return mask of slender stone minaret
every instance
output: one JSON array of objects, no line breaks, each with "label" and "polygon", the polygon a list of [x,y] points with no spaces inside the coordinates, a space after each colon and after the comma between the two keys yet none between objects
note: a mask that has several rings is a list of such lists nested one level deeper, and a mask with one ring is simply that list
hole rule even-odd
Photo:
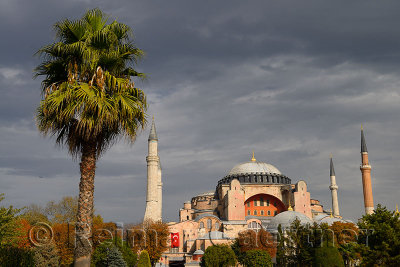
[{"label": "slender stone minaret", "polygon": [[147,220],[158,221],[162,220],[162,216],[161,212],[162,208],[162,194],[161,171],[160,162],[158,154],[158,140],[154,121],[154,117],[153,120],[148,140],[148,156],[146,157],[147,165],[147,187],[146,208],[144,218],[145,222]]},{"label": "slender stone minaret", "polygon": [[372,214],[374,211],[374,207],[372,191],[371,178],[371,167],[369,164],[368,157],[368,153],[362,126],[361,127],[361,164],[360,168],[362,175],[362,179],[363,189],[364,199],[365,213],[368,214]]},{"label": "slender stone minaret", "polygon": [[339,212],[339,208],[337,192],[338,187],[336,183],[336,180],[334,167],[332,158],[332,154],[330,157],[330,180],[331,184],[329,188],[330,188],[332,197],[332,206],[333,216],[337,217],[340,216]]}]

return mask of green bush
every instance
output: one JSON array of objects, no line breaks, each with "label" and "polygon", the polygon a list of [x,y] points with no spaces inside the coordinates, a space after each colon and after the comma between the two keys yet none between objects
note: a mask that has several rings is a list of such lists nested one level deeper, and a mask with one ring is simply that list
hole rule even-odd
[{"label": "green bush", "polygon": [[111,242],[104,242],[98,246],[97,247],[94,252],[92,256],[92,266],[101,267],[106,267],[110,266],[117,267],[127,267],[127,265],[123,258],[122,254],[115,245]]},{"label": "green bush", "polygon": [[137,258],[137,254],[132,251],[131,246],[130,248],[127,242],[122,242],[121,238],[117,237],[113,240],[113,241],[115,245],[121,253],[123,257],[123,258],[126,263],[128,267],[135,267],[137,263],[138,259]]},{"label": "green bush", "polygon": [[333,246],[329,246],[325,243],[322,247],[315,248],[315,250],[313,264],[314,267],[344,267],[344,262],[342,257],[337,248]]},{"label": "green bush", "polygon": [[247,267],[255,267],[253,266],[262,267],[268,267],[272,266],[272,261],[270,256],[267,251],[256,249],[252,250],[246,251],[243,261],[244,266]]},{"label": "green bush", "polygon": [[0,249],[0,266],[5,267],[34,267],[34,254],[32,250],[24,249],[19,248],[10,246],[1,246]]},{"label": "green bush", "polygon": [[59,265],[59,259],[58,252],[55,245],[51,243],[41,246],[40,246],[33,248],[34,256],[35,267],[58,267]]},{"label": "green bush", "polygon": [[151,264],[149,255],[147,251],[145,250],[143,250],[140,254],[139,258],[138,267],[151,267]]},{"label": "green bush", "polygon": [[236,259],[234,251],[227,245],[215,245],[208,247],[205,252],[201,262],[201,266],[208,267],[222,267],[235,266],[236,264]]}]

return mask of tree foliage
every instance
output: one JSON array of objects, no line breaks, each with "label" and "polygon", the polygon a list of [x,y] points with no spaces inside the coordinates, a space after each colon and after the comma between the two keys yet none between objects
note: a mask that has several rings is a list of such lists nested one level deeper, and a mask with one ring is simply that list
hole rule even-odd
[{"label": "tree foliage", "polygon": [[42,57],[43,61],[35,70],[36,76],[44,76],[42,83],[42,99],[36,112],[37,128],[45,135],[55,136],[57,144],[67,147],[70,154],[81,159],[80,168],[81,176],[80,183],[76,225],[77,229],[76,234],[75,258],[88,264],[92,246],[87,237],[92,235],[92,229],[94,198],[94,180],[97,159],[115,142],[123,135],[131,142],[135,140],[137,132],[145,126],[147,105],[146,98],[142,90],[136,87],[132,78],[136,76],[144,76],[133,68],[134,64],[142,57],[143,51],[137,48],[132,41],[132,31],[127,25],[114,21],[109,24],[109,17],[97,8],[86,12],[81,19],[73,20],[66,19],[58,22],[54,25],[57,41],[43,47],[37,52]]},{"label": "tree foliage", "polygon": [[98,9],[94,9],[89,11],[80,19],[74,21],[67,19],[56,23],[54,27],[58,39],[55,43],[44,46],[37,53],[42,56],[43,61],[35,70],[36,76],[45,76],[42,82],[43,98],[37,111],[37,122],[39,130],[45,134],[56,135],[57,144],[66,145],[72,155],[81,155],[82,150],[87,142],[93,142],[98,156],[121,134],[125,134],[130,140],[134,141],[138,129],[146,124],[145,111],[147,107],[145,95],[141,90],[135,87],[132,77],[144,75],[133,69],[133,65],[143,56],[143,51],[137,48],[132,41],[132,30],[127,25],[114,21],[108,24],[108,16]]},{"label": "tree foliage", "polygon": [[258,249],[252,249],[254,250],[249,250],[245,252],[245,256],[243,260],[243,265],[246,267],[255,267],[253,266],[262,267],[268,267],[272,266],[272,262],[271,257],[267,251]]},{"label": "tree foliage", "polygon": [[162,255],[168,248],[168,239],[170,235],[168,225],[160,221],[156,222],[150,221],[145,222],[134,226],[130,228],[127,234],[127,239],[129,240],[130,244],[134,251],[139,251],[146,250],[149,255],[151,263],[154,264],[160,259]]},{"label": "tree foliage", "polygon": [[357,243],[357,239],[359,232],[359,230],[356,225],[352,223],[335,222],[329,227],[334,233],[334,244],[338,249],[341,255],[346,266],[352,266],[361,261],[360,247]]},{"label": "tree foliage", "polygon": [[122,240],[119,236],[115,236],[113,240],[113,243],[118,249],[121,253],[123,257],[123,258],[126,263],[128,267],[132,267],[136,266],[137,262],[137,254],[133,252],[131,247],[130,247],[128,242]]},{"label": "tree foliage", "polygon": [[236,264],[236,257],[234,252],[228,245],[222,244],[224,245],[217,245],[209,246],[206,250],[203,257],[202,256],[201,266],[209,267],[213,266],[214,267],[224,267],[235,266]]},{"label": "tree foliage", "polygon": [[[314,259],[318,250],[323,247],[329,246],[334,248],[335,252],[332,254],[336,255],[337,249],[335,246],[335,235],[333,230],[329,228],[328,224],[323,224],[319,225],[315,223],[312,225],[302,225],[298,219],[297,219],[292,222],[290,229],[283,231],[281,227],[278,227],[279,239],[277,247],[277,264],[280,266],[291,266],[295,265],[300,266],[310,266],[314,263]],[[326,251],[323,249],[317,253],[322,256]],[[344,263],[340,254],[339,255],[340,259],[339,262]]]},{"label": "tree foliage", "polygon": [[4,246],[0,246],[0,266],[5,267],[34,267],[34,253],[32,250],[24,248],[20,248],[8,245],[2,245]]},{"label": "tree foliage", "polygon": [[[274,236],[264,229],[261,229],[258,231],[249,230],[240,232],[238,235],[237,242],[236,240],[233,247],[235,253],[238,257],[238,261],[242,264],[243,253],[250,250],[263,250],[268,252],[271,257],[275,257],[276,253],[276,247],[275,240]],[[236,242],[239,250],[239,252],[236,248]]]},{"label": "tree foliage", "polygon": [[325,243],[320,247],[315,248],[314,252],[313,261],[313,266],[318,267],[322,266],[327,267],[344,267],[344,262],[342,257],[337,248],[331,244],[327,243]]},{"label": "tree foliage", "polygon": [[47,202],[45,206],[41,206],[36,204],[32,204],[27,207],[25,207],[21,216],[26,219],[29,223],[33,225],[37,223],[42,222],[50,224],[55,224],[72,223],[76,221],[76,217],[78,204],[78,196],[64,196],[61,200],[57,201],[52,200]]},{"label": "tree foliage", "polygon": [[358,223],[358,227],[361,229],[358,241],[362,249],[361,251],[362,257],[362,264],[366,266],[400,266],[400,224],[399,215],[392,211],[387,210],[387,208],[380,205],[378,205],[373,214],[364,215]]},{"label": "tree foliage", "polygon": [[98,246],[97,247],[94,252],[92,256],[92,263],[97,267],[106,267],[110,266],[121,267],[125,267],[127,266],[120,251],[118,249],[111,241],[107,241],[109,242],[104,242]]},{"label": "tree foliage", "polygon": [[[7,244],[9,244],[11,240],[15,237],[16,233],[16,216],[20,211],[20,209],[15,209],[11,206],[7,207],[1,206],[0,209],[0,245]],[[5,199],[4,198],[4,194],[0,194],[0,202]]]},{"label": "tree foliage", "polygon": [[35,267],[58,267],[59,265],[59,258],[57,249],[53,242],[47,244],[33,248],[34,256]]},{"label": "tree foliage", "polygon": [[138,267],[150,267],[152,266],[150,260],[149,253],[145,250],[143,250],[140,254],[139,256]]}]

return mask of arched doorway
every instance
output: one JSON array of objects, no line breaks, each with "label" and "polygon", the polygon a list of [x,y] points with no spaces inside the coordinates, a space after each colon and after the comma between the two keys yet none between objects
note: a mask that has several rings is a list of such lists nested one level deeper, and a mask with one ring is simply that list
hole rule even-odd
[{"label": "arched doorway", "polygon": [[286,208],[282,201],[275,197],[271,195],[265,194],[258,194],[251,197],[245,201],[245,212],[246,216],[275,216],[281,212],[286,210]]}]

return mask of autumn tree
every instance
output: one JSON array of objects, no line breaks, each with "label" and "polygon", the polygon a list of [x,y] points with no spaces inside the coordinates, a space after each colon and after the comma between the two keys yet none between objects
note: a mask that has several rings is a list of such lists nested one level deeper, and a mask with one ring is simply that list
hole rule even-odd
[{"label": "autumn tree", "polygon": [[168,248],[168,240],[170,233],[168,227],[168,225],[160,221],[156,222],[150,221],[145,222],[134,226],[130,228],[127,232],[127,239],[130,245],[134,251],[139,251],[146,250],[148,253],[152,264],[158,262],[162,255]]},{"label": "autumn tree", "polygon": [[78,198],[76,195],[75,197],[71,196],[66,196],[61,199],[61,200],[57,202],[53,201],[48,202],[45,208],[44,209],[45,214],[51,223],[60,223],[58,224],[64,223],[68,223],[75,222],[76,220],[76,215],[78,207]]},{"label": "autumn tree", "polygon": [[50,222],[46,214],[45,209],[41,206],[36,204],[32,204],[28,206],[23,208],[21,216],[22,217],[28,221],[31,225],[34,225],[41,222],[50,223]]},{"label": "autumn tree", "polygon": [[66,224],[68,223],[59,224],[57,223],[52,225],[53,230],[54,234],[54,241],[58,251],[60,259],[60,263],[64,266],[70,266],[73,262],[73,256],[74,238],[75,240],[74,233],[74,228],[73,224]]},{"label": "autumn tree", "polygon": [[334,235],[334,244],[338,249],[343,259],[346,266],[352,266],[361,261],[361,250],[359,245],[357,242],[359,231],[358,227],[352,223],[346,223],[338,221],[333,223],[329,228],[333,231]]},{"label": "autumn tree", "polygon": [[261,229],[257,231],[251,230],[243,231],[238,234],[238,237],[235,243],[237,244],[239,251],[237,250],[235,246],[233,247],[235,252],[238,257],[240,263],[244,255],[240,254],[247,251],[252,250],[257,250],[257,249],[266,251],[271,257],[275,257],[276,253],[276,240],[274,236],[264,229]]}]

